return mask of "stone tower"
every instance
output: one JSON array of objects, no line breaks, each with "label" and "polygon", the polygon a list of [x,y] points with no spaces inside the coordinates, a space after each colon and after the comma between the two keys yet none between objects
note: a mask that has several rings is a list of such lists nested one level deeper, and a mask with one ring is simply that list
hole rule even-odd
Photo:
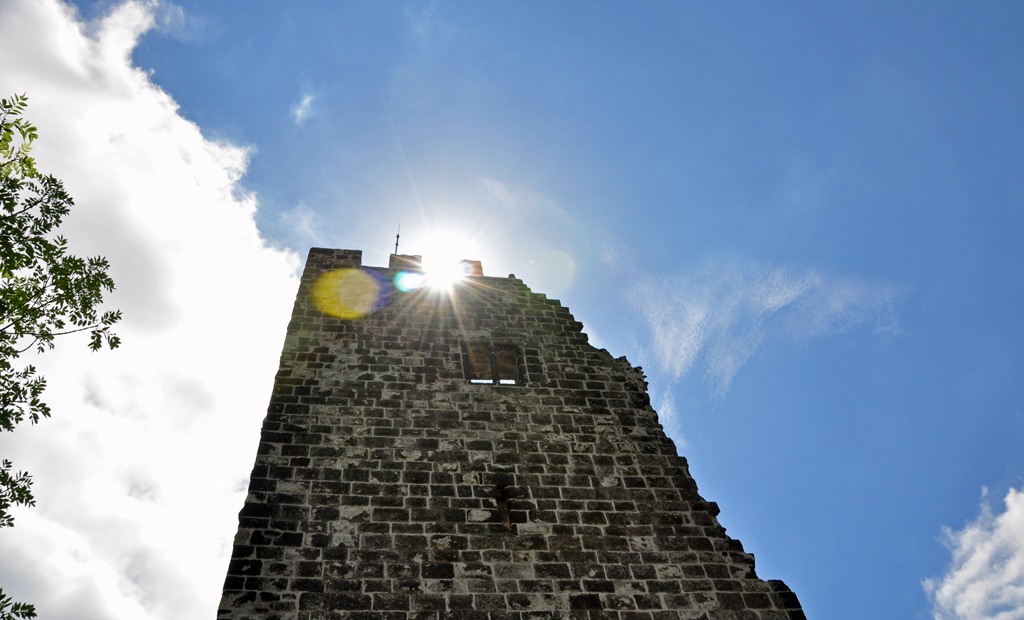
[{"label": "stone tower", "polygon": [[792,620],[805,618],[796,596],[780,581],[761,581],[755,574],[753,557],[717,523],[718,505],[704,500],[651,407],[642,370],[589,345],[581,325],[560,302],[532,292],[519,279],[484,277],[479,267],[447,296],[401,284],[400,269],[416,272],[416,257],[392,256],[390,269],[362,267],[360,251],[312,249],[305,265],[235,542],[218,616],[222,620],[311,620],[348,618],[364,620],[660,620]]}]

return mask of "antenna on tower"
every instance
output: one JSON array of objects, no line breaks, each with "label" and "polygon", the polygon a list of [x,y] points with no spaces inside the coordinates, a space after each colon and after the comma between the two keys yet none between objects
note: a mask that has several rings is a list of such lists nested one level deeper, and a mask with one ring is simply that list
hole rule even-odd
[{"label": "antenna on tower", "polygon": [[400,234],[400,225],[399,223],[398,232],[396,235],[395,254],[397,255],[398,254],[398,250]]}]

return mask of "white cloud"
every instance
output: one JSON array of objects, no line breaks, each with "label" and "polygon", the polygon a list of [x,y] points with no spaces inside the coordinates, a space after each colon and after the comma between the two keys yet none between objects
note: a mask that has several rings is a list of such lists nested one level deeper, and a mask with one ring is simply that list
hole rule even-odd
[{"label": "white cloud", "polygon": [[1004,500],[1005,511],[995,516],[987,503],[983,504],[980,516],[959,531],[943,528],[944,543],[952,552],[952,561],[943,577],[924,580],[923,585],[933,603],[933,617],[938,620],[1024,620],[1024,490],[1010,488]]},{"label": "white cloud", "polygon": [[292,116],[296,125],[301,125],[316,112],[312,106],[316,98],[314,94],[304,94],[297,102],[293,104],[290,110]]},{"label": "white cloud", "polygon": [[657,396],[653,399],[656,403],[655,409],[657,409],[659,420],[664,427],[666,434],[670,436],[676,443],[677,450],[681,451],[687,447],[687,442],[682,432],[677,406],[672,393],[671,387]]},{"label": "white cloud", "polygon": [[487,194],[496,201],[502,210],[502,218],[522,218],[526,216],[535,216],[539,215],[548,220],[556,219],[562,223],[570,223],[571,219],[564,208],[547,196],[524,188],[510,185],[501,181],[484,177],[479,177],[479,182]]},{"label": "white cloud", "polygon": [[314,211],[301,202],[290,210],[284,211],[279,215],[279,219],[284,228],[289,231],[288,237],[296,241],[296,245],[300,246],[311,244],[316,245],[322,243],[322,238],[320,233],[323,229],[323,222],[321,217]]},{"label": "white cloud", "polygon": [[186,12],[181,6],[168,2],[156,0],[150,0],[144,4],[153,17],[153,30],[184,43],[196,43],[208,38],[211,34],[208,21],[194,12]]},{"label": "white cloud", "polygon": [[173,35],[183,32],[186,22],[186,15],[182,7],[168,2],[161,3],[151,3],[149,6],[155,29],[160,32]]},{"label": "white cloud", "polygon": [[286,326],[296,286],[297,256],[268,248],[255,227],[256,200],[237,186],[249,159],[245,149],[204,139],[198,126],[178,116],[176,103],[130,61],[139,36],[157,26],[154,3],[121,3],[97,24],[81,24],[74,10],[56,0],[10,0],[0,5],[0,93],[28,93],[28,117],[41,132],[34,153],[40,169],[61,178],[77,202],[62,231],[78,255],[107,255],[118,288],[109,301],[124,312],[122,349],[90,354],[81,339],[63,342],[36,362],[51,383],[46,395],[55,418],[0,436],[0,454],[33,473],[38,507],[17,511],[15,528],[0,532],[0,587],[20,600],[36,603],[42,618],[140,619],[213,617]]},{"label": "white cloud", "polygon": [[893,287],[873,285],[850,278],[829,278],[816,271],[766,267],[753,263],[733,259],[722,261],[707,261],[689,274],[661,277],[640,277],[630,291],[630,301],[651,330],[650,352],[662,372],[677,380],[701,362],[707,383],[715,396],[725,395],[739,370],[761,346],[766,336],[773,331],[800,338],[843,332],[861,324],[873,324],[876,332],[897,333],[898,329],[893,309],[897,292]]}]

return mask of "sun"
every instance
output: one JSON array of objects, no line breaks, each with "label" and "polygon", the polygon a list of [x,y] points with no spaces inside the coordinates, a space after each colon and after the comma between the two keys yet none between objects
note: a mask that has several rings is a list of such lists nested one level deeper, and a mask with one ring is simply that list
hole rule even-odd
[{"label": "sun", "polygon": [[471,275],[471,267],[465,260],[477,258],[478,248],[468,237],[454,232],[435,232],[430,235],[423,247],[423,269],[426,285],[435,291],[450,292],[456,284]]},{"label": "sun", "polygon": [[447,262],[429,268],[425,266],[424,271],[427,286],[435,290],[442,291],[451,291],[455,285],[471,275],[472,269],[468,262],[460,262],[452,263]]}]

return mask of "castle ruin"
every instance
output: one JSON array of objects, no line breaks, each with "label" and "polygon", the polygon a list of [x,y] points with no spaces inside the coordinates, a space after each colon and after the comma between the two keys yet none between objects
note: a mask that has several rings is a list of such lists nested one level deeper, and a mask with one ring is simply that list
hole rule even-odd
[{"label": "castle ruin", "polygon": [[763,581],[755,575],[753,557],[717,523],[718,505],[705,501],[651,406],[642,370],[589,345],[581,325],[560,302],[530,291],[520,279],[483,276],[479,266],[448,295],[394,285],[396,277],[418,271],[417,257],[393,256],[388,269],[362,266],[360,251],[313,248],[305,266],[239,524],[218,615],[221,620],[688,620],[797,620],[805,618],[796,596],[780,581]]}]

